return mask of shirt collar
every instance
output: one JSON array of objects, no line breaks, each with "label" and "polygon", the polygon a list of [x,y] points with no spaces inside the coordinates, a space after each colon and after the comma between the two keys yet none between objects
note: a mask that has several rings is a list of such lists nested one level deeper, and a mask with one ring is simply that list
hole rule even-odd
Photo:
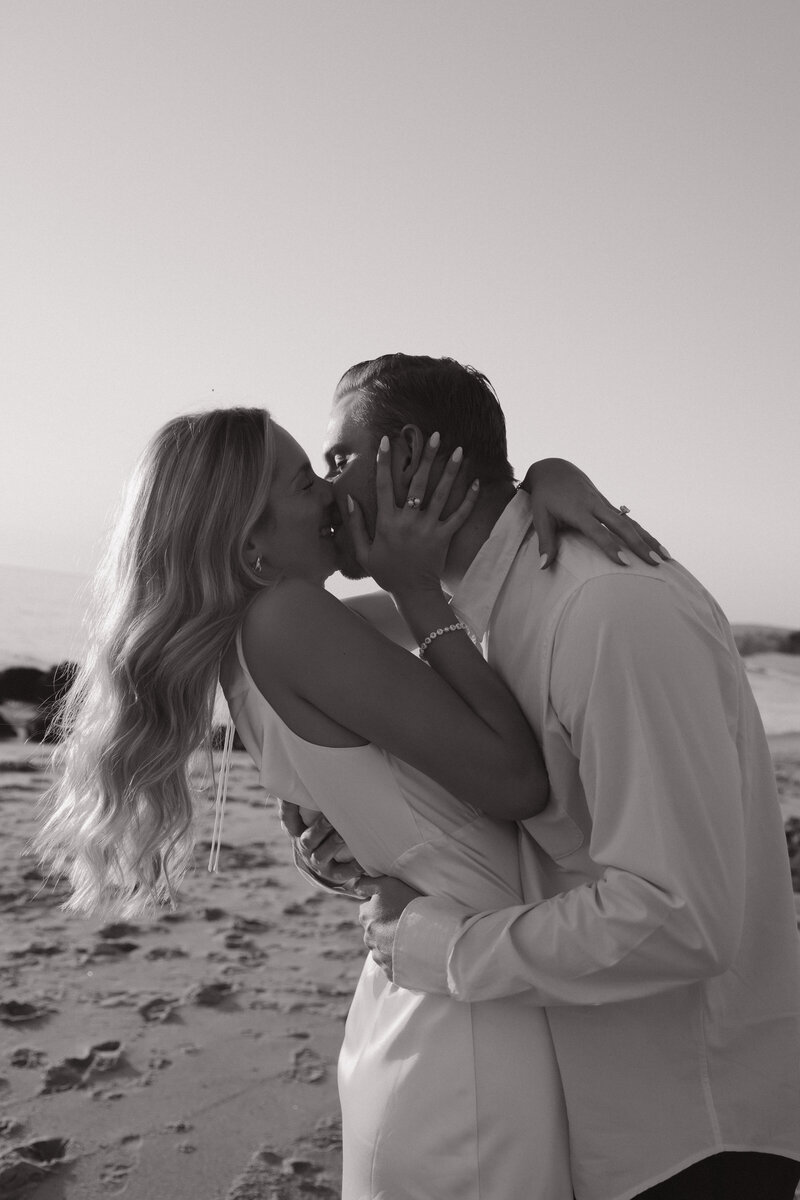
[{"label": "shirt collar", "polygon": [[484,638],[495,604],[522,543],[531,528],[532,520],[529,493],[519,490],[507,505],[467,571],[453,593],[452,605],[480,641]]}]

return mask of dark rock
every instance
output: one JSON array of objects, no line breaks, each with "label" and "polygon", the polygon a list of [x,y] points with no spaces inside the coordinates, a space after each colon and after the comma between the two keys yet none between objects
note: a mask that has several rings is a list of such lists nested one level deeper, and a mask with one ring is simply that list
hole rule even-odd
[{"label": "dark rock", "polygon": [[[226,726],[215,726],[212,731],[211,740],[211,746],[213,750],[223,751],[226,733]],[[240,751],[244,751],[245,748],[238,734],[234,731],[233,750]]]},{"label": "dark rock", "polygon": [[786,822],[785,831],[794,891],[800,894],[800,818],[792,817]]},{"label": "dark rock", "polygon": [[52,693],[50,673],[33,667],[11,667],[0,672],[0,702],[11,700],[38,706],[48,700]]},{"label": "dark rock", "polygon": [[732,628],[737,647],[741,656],[772,652],[795,654],[800,654],[800,631],[792,631],[779,627],[752,625],[734,625]]},{"label": "dark rock", "polygon": [[28,740],[41,744],[55,744],[61,739],[56,731],[55,712],[49,712],[44,716],[40,711],[28,724],[26,732]]},{"label": "dark rock", "polygon": [[79,668],[77,663],[66,661],[56,665],[48,672],[44,673],[47,681],[48,689],[47,695],[39,702],[36,715],[28,727],[27,733],[29,740],[46,743],[57,743],[61,737],[61,731],[59,727],[59,717],[63,702],[75,681]]}]

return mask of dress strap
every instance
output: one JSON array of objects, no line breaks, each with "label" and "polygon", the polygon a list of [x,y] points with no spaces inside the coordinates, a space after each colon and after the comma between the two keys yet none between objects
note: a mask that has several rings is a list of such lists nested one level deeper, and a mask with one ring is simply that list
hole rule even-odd
[{"label": "dress strap", "polygon": [[217,872],[220,852],[225,805],[227,797],[228,780],[230,768],[235,728],[233,720],[229,718],[226,730],[217,788],[215,806],[215,818],[208,864],[208,872]]}]

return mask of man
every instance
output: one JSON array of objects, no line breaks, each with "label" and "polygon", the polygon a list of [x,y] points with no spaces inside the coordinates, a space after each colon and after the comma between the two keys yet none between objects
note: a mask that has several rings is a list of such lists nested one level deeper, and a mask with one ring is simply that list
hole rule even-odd
[{"label": "man", "polygon": [[[480,464],[481,501],[450,547],[445,580],[457,614],[487,646],[488,658],[515,693],[542,745],[551,785],[549,807],[520,830],[520,857],[529,905],[477,915],[440,898],[422,898],[395,879],[365,885],[362,921],[372,954],[399,986],[475,1001],[523,992],[547,1012],[564,1088],[569,1120],[574,1189],[578,1200],[693,1200],[791,1200],[800,1174],[800,969],[790,878],[768,744],[728,625],[714,600],[678,564],[615,566],[578,535],[566,538],[557,563],[543,572],[527,499],[515,494],[499,406],[495,444],[471,444],[459,418],[465,458]],[[443,458],[452,451],[448,415],[455,421],[462,391],[479,389],[492,412],[498,403],[485,379],[452,362],[394,355],[352,369],[338,385],[329,433],[329,461],[342,508],[347,494],[359,503],[369,529],[375,524],[374,458],[380,436],[389,435],[399,503],[430,433],[441,431]],[[340,847],[322,828],[305,837],[305,852],[323,870]]]}]

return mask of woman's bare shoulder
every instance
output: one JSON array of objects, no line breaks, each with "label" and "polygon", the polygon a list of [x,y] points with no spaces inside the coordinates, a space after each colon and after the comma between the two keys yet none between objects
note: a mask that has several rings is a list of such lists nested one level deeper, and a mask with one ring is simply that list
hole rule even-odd
[{"label": "woman's bare shoulder", "polygon": [[242,633],[245,650],[260,656],[267,654],[277,662],[289,656],[294,657],[298,647],[310,639],[315,640],[324,630],[334,632],[351,623],[357,626],[363,623],[339,601],[321,587],[303,579],[288,578],[264,589],[249,605],[242,623]]},{"label": "woman's bare shoulder", "polygon": [[277,620],[281,622],[301,619],[311,613],[327,612],[338,615],[337,610],[345,611],[345,606],[322,587],[300,578],[293,577],[280,580],[261,591],[249,605],[243,623],[245,628],[257,628],[263,631],[265,626],[274,626]]}]

